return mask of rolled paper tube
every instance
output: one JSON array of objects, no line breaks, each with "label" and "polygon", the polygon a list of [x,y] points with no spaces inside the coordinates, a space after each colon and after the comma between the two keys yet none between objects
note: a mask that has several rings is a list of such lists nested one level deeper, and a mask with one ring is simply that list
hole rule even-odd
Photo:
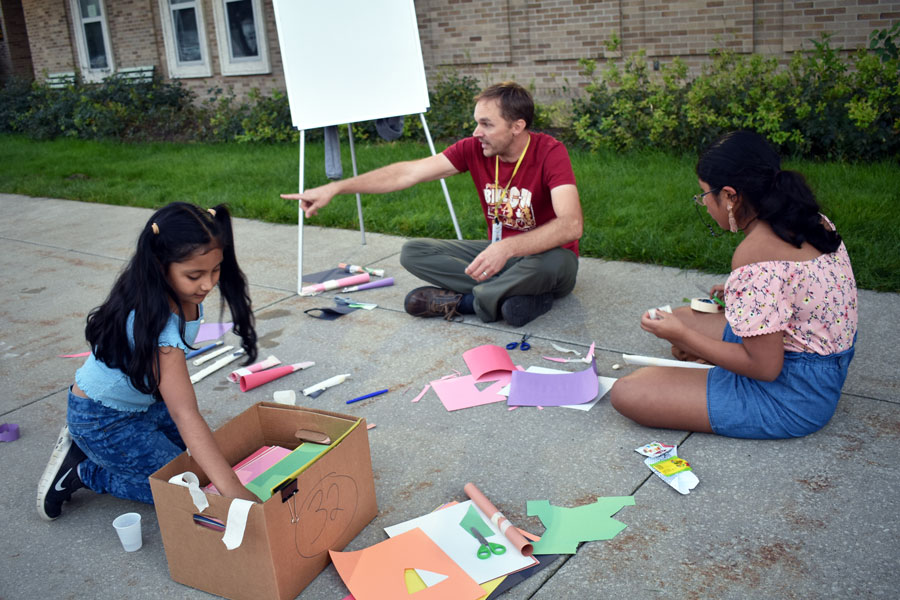
[{"label": "rolled paper tube", "polygon": [[389,277],[384,279],[376,281],[372,281],[363,284],[357,285],[342,289],[341,292],[348,292],[359,291],[367,289],[389,286],[394,285],[394,277]]},{"label": "rolled paper tube", "polygon": [[684,368],[707,369],[711,369],[715,365],[697,363],[688,361],[682,361],[636,355],[630,355],[622,354],[625,364],[644,366],[651,366],[674,367]]},{"label": "rolled paper tube", "polygon": [[214,372],[232,362],[244,354],[244,350],[238,350],[233,353],[222,358],[191,376],[190,380],[192,384],[194,384],[200,381]]},{"label": "rolled paper tube", "polygon": [[367,273],[360,274],[335,280],[330,280],[323,283],[306,286],[301,289],[301,294],[311,294],[318,293],[335,289],[370,282],[370,275]]},{"label": "rolled paper tube", "polygon": [[723,311],[723,308],[712,299],[706,298],[693,298],[691,301],[691,309],[698,312],[707,313],[718,313]]},{"label": "rolled paper tube", "polygon": [[239,380],[241,392],[245,392],[269,382],[287,375],[314,365],[314,362],[303,362],[274,368],[241,376]]},{"label": "rolled paper tube", "polygon": [[384,269],[377,269],[369,268],[358,265],[353,265],[345,263],[339,263],[338,268],[343,269],[350,273],[367,273],[373,276],[380,277],[384,277]]},{"label": "rolled paper tube", "polygon": [[464,486],[464,490],[467,495],[473,502],[500,530],[503,534],[519,551],[524,556],[531,556],[533,553],[533,546],[486,497],[471,481]]},{"label": "rolled paper tube", "polygon": [[221,348],[217,350],[199,358],[193,361],[193,366],[198,366],[205,363],[226,353],[231,351],[234,347],[230,345]]},{"label": "rolled paper tube", "polygon": [[232,382],[237,383],[240,381],[241,376],[247,375],[261,371],[278,365],[282,362],[275,357],[270,355],[268,358],[262,361],[246,367],[242,367],[230,373],[228,377]]}]

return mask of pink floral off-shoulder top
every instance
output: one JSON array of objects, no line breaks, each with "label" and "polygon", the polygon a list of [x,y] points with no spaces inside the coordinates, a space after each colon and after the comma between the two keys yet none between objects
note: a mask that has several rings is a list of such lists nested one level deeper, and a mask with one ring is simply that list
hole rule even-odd
[{"label": "pink floral off-shoulder top", "polygon": [[804,261],[768,261],[746,265],[735,270],[729,276],[725,285],[726,318],[735,334],[742,337],[767,334],[783,330],[785,351],[802,352],[828,355],[849,349],[853,344],[858,322],[856,284],[846,246],[842,243],[835,252]]}]

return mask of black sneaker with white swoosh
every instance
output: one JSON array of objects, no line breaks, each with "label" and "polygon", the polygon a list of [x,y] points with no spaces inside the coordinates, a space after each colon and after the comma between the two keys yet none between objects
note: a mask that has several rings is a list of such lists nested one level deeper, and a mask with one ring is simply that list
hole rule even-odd
[{"label": "black sneaker with white swoosh", "polygon": [[46,520],[53,520],[60,516],[62,504],[70,499],[73,492],[84,486],[77,473],[77,466],[87,457],[73,441],[66,424],[62,429],[50,459],[39,482],[37,498],[37,509],[40,517]]}]

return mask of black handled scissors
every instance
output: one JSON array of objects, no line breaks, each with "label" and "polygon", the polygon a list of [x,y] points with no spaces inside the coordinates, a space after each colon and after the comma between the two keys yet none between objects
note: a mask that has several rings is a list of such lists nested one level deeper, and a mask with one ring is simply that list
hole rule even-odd
[{"label": "black handled scissors", "polygon": [[519,342],[512,342],[506,345],[506,349],[509,350],[515,349],[518,345],[521,351],[525,351],[530,350],[531,346],[526,340],[532,335],[529,333],[525,334]]},{"label": "black handled scissors", "polygon": [[476,527],[471,527],[470,530],[472,534],[478,541],[480,545],[476,555],[479,559],[484,560],[489,558],[493,555],[501,555],[506,552],[506,548],[504,545],[490,542],[480,533]]}]

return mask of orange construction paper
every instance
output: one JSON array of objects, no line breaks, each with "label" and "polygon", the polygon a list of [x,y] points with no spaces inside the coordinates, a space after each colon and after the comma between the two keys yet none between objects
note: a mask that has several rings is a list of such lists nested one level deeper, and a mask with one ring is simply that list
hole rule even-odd
[{"label": "orange construction paper", "polygon": [[484,590],[425,534],[421,529],[416,528],[363,550],[351,552],[341,552],[329,551],[332,562],[347,587],[356,600],[381,600],[385,598],[403,598],[408,596],[405,574],[407,569],[420,569],[448,576],[438,583],[415,593],[415,600],[476,600],[484,595]]}]

